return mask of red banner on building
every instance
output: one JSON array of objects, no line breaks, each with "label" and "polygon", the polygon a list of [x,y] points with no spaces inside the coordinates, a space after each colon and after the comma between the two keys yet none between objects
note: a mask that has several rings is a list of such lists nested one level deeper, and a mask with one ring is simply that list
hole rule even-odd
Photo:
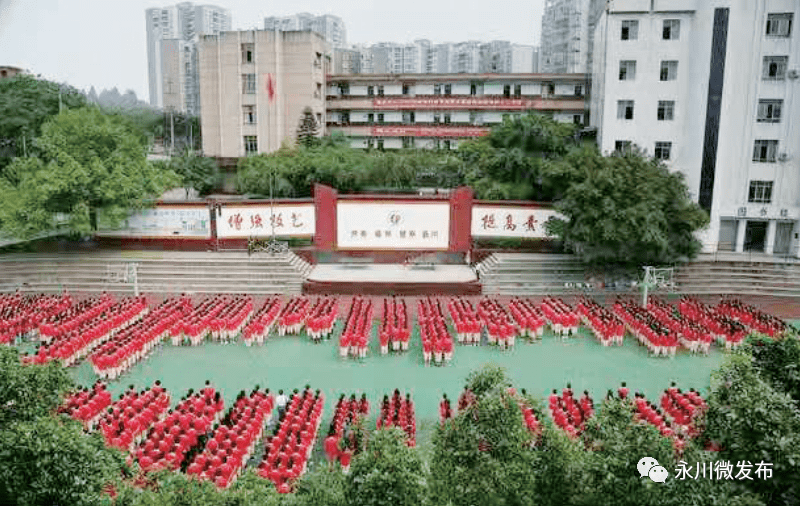
[{"label": "red banner on building", "polygon": [[490,128],[482,127],[434,126],[372,126],[372,137],[477,137],[489,135]]},{"label": "red banner on building", "polygon": [[373,98],[373,108],[380,110],[497,110],[508,111],[533,109],[540,110],[583,110],[585,105],[583,100],[568,100],[535,98],[531,99],[523,98],[475,97],[438,97],[412,98]]}]

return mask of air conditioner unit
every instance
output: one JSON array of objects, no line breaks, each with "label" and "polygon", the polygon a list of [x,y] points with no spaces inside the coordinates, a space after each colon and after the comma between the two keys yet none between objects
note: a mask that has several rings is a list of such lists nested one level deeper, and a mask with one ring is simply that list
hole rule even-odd
[{"label": "air conditioner unit", "polygon": [[745,217],[747,214],[747,208],[745,207],[741,207],[739,208],[738,209],[738,213],[737,213],[739,217]]},{"label": "air conditioner unit", "polygon": [[790,69],[787,74],[788,78],[792,79],[796,79],[800,78],[800,72],[796,69]]},{"label": "air conditioner unit", "polygon": [[780,212],[780,216],[786,218],[784,217],[788,217],[788,209],[781,209]]},{"label": "air conditioner unit", "polygon": [[790,158],[788,154],[789,153],[782,152],[777,156],[778,161],[783,162],[788,161]]}]

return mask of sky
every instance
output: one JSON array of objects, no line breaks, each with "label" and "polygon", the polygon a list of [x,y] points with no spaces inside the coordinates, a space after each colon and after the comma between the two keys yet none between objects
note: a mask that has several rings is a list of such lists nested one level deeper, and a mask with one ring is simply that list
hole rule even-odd
[{"label": "sky", "polygon": [[[38,75],[86,90],[92,85],[97,89],[117,87],[121,94],[131,88],[140,99],[148,100],[145,9],[179,3],[148,0],[0,0],[0,65],[18,66]],[[357,0],[291,0],[278,3],[273,0],[218,0],[207,2],[231,10],[233,29],[263,28],[264,17],[288,15],[300,12],[337,15],[345,21],[348,43],[410,42],[418,38],[430,39],[433,43],[446,42],[504,40],[521,44],[538,45],[545,0],[397,0],[393,1]]]}]

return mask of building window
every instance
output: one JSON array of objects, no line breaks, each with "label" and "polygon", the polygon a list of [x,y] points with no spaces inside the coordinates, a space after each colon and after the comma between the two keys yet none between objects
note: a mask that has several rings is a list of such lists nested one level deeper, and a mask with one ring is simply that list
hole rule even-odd
[{"label": "building window", "polygon": [[773,37],[789,37],[791,34],[791,30],[793,18],[793,13],[773,13],[768,15],[766,27],[766,35]]},{"label": "building window", "polygon": [[776,161],[778,146],[778,140],[756,140],[754,145],[753,160],[755,162],[760,162],[773,163]]},{"label": "building window", "polygon": [[775,100],[759,100],[757,116],[757,122],[776,123],[780,123],[781,114],[782,100],[779,99]]},{"label": "building window", "polygon": [[470,95],[474,96],[477,95],[477,85],[473,83],[472,83],[470,87]]},{"label": "building window", "polygon": [[378,113],[378,124],[383,124],[384,122],[384,113]]},{"label": "building window", "polygon": [[507,113],[503,113],[505,114],[502,114],[502,122],[505,123],[510,120],[511,116],[511,115]]},{"label": "building window", "polygon": [[680,24],[680,20],[664,20],[663,25],[663,31],[662,36],[663,40],[679,40]]},{"label": "building window", "polygon": [[547,93],[549,96],[555,95],[555,84],[551,83],[549,83],[546,85]]},{"label": "building window", "polygon": [[439,84],[434,84],[434,95],[441,95],[441,85]]},{"label": "building window", "polygon": [[616,140],[615,143],[615,152],[622,154],[630,153],[632,143],[630,141]]},{"label": "building window", "polygon": [[576,96],[583,96],[583,86],[581,85],[575,85],[574,90],[575,97]]},{"label": "building window", "polygon": [[258,152],[257,140],[257,136],[244,136],[244,143],[245,151],[246,155],[254,154]]},{"label": "building window", "polygon": [[451,95],[452,91],[452,85],[450,84],[445,84],[444,87],[444,94],[447,96]]},{"label": "building window", "polygon": [[321,97],[322,99],[322,84],[320,83],[316,83],[316,89],[314,93],[314,98],[320,99]]},{"label": "building window", "polygon": [[621,35],[621,40],[638,40],[638,20],[622,20]]},{"label": "building window", "polygon": [[619,81],[631,80],[635,80],[636,70],[636,61],[628,60],[620,61],[619,76]]},{"label": "building window", "polygon": [[661,61],[660,80],[663,81],[671,81],[677,79],[677,75],[678,61]]},{"label": "building window", "polygon": [[368,140],[367,138],[367,148],[370,149],[374,148],[374,140],[373,138],[369,138]]},{"label": "building window", "polygon": [[254,44],[241,44],[242,59],[242,63],[252,63],[254,57],[253,52],[254,54]]},{"label": "building window", "polygon": [[773,185],[773,181],[750,181],[748,201],[749,203],[770,204]]},{"label": "building window", "polygon": [[573,123],[576,125],[581,125],[582,123],[582,115],[578,114],[574,115],[573,116]]},{"label": "building window", "polygon": [[763,60],[763,80],[781,80],[785,79],[788,62],[788,56],[765,56]]},{"label": "building window", "polygon": [[374,122],[374,113],[368,113],[367,118],[368,125],[369,124],[373,124]]},{"label": "building window", "polygon": [[632,120],[634,115],[634,101],[628,100],[622,100],[618,102],[618,112],[617,119]]},{"label": "building window", "polygon": [[368,86],[367,89],[367,95],[370,96],[374,96],[375,93],[374,86]]},{"label": "building window", "polygon": [[349,111],[345,111],[340,113],[340,119],[341,123],[345,124],[349,124],[350,122],[350,115]]},{"label": "building window", "polygon": [[658,121],[672,121],[674,118],[674,109],[675,101],[659,101],[658,103],[657,116]]},{"label": "building window", "polygon": [[520,98],[522,94],[522,88],[520,84],[516,84],[515,86],[514,84],[514,95],[516,98]]},{"label": "building window", "polygon": [[446,150],[450,150],[451,148],[451,140],[444,140],[443,143],[443,149]]},{"label": "building window", "polygon": [[410,87],[408,84],[404,84],[402,87],[402,94],[405,95],[409,95],[410,93]]},{"label": "building window", "polygon": [[436,113],[433,117],[433,123],[435,124],[439,124],[441,120],[441,118],[440,114]]},{"label": "building window", "polygon": [[379,85],[378,88],[378,96],[383,97],[384,95],[384,87],[383,85]]},{"label": "building window", "polygon": [[383,139],[379,139],[377,142],[377,146],[378,150],[383,151],[384,149],[384,141]]},{"label": "building window", "polygon": [[251,105],[243,105],[244,124],[256,124],[256,115],[255,106]]},{"label": "building window", "polygon": [[255,74],[243,74],[242,76],[243,90],[243,94],[255,94],[256,90],[256,81]]},{"label": "building window", "polygon": [[656,142],[655,145],[654,157],[659,160],[670,160],[672,142]]},{"label": "building window", "polygon": [[451,116],[449,113],[445,113],[447,114],[444,114],[444,123],[446,124],[450,124],[451,122]]},{"label": "building window", "polygon": [[504,85],[503,91],[503,95],[505,98],[509,98],[511,94],[511,86],[509,85]]},{"label": "building window", "polygon": [[473,111],[472,110],[469,114],[469,123],[475,125],[473,124],[477,124],[478,115],[477,112]]},{"label": "building window", "polygon": [[339,83],[338,86],[340,95],[345,96],[349,95],[350,94],[349,87],[349,83]]},{"label": "building window", "polygon": [[404,137],[403,136],[402,141],[403,148],[414,148],[414,137]]},{"label": "building window", "polygon": [[322,114],[320,113],[316,113],[316,121],[317,125],[322,125]]}]

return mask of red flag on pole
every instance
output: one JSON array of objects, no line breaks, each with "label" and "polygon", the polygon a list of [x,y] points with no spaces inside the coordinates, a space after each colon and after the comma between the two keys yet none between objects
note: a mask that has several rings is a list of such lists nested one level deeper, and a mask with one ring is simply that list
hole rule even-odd
[{"label": "red flag on pole", "polygon": [[267,77],[267,89],[269,100],[270,102],[274,101],[275,91],[275,86],[272,74],[268,74]]}]

